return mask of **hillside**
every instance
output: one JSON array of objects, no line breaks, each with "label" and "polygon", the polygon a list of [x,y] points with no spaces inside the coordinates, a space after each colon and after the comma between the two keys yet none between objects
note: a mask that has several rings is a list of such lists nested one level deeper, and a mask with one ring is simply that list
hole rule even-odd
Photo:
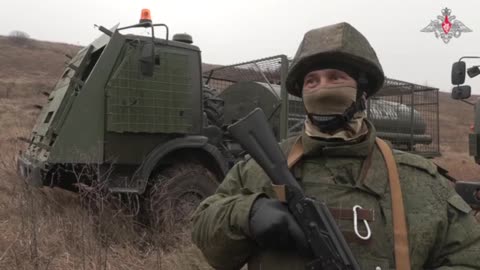
[{"label": "hillside", "polygon": [[[471,180],[480,179],[480,165],[477,165],[468,154],[468,134],[470,131],[470,127],[473,123],[473,107],[463,102],[450,99],[449,93],[441,93],[439,97],[440,117],[440,148],[442,156],[435,159],[438,164],[450,171],[451,175],[459,179],[466,180]],[[478,96],[470,97],[470,101],[475,102]]]},{"label": "hillside", "polygon": [[6,97],[7,91],[11,91],[8,94],[14,97],[24,96],[26,97],[34,95],[51,88],[63,70],[65,61],[69,59],[64,54],[74,55],[78,51],[80,47],[72,45],[32,40],[23,45],[19,45],[7,37],[0,36],[0,61],[1,65],[0,76],[0,97]]},{"label": "hillside", "polygon": [[[116,237],[113,246],[106,247],[95,240],[96,235],[88,225],[98,226],[98,220],[94,221],[79,205],[77,197],[65,192],[54,189],[32,190],[26,187],[15,174],[15,155],[26,146],[17,137],[28,137],[38,111],[35,105],[41,105],[46,102],[46,97],[41,93],[51,89],[62,72],[66,58],[65,54],[73,55],[79,50],[79,46],[31,40],[27,45],[19,45],[13,42],[9,38],[0,36],[0,125],[0,194],[0,269],[37,269],[35,265],[47,270],[49,264],[52,269],[149,269],[164,265],[165,269],[193,269],[192,265],[199,265],[194,269],[208,269],[200,258],[197,250],[188,243],[173,252],[161,250],[142,239],[141,244],[131,239],[124,240],[131,244],[126,245]],[[450,171],[452,175],[460,179],[473,180],[480,174],[480,166],[476,165],[468,155],[468,143],[467,139],[470,125],[473,121],[472,107],[464,103],[450,99],[449,93],[440,93],[440,137],[442,157],[437,158],[436,162]],[[127,225],[118,230],[124,232],[129,229]],[[210,68],[214,66],[205,64],[203,68]],[[148,256],[151,252],[155,256]]]}]

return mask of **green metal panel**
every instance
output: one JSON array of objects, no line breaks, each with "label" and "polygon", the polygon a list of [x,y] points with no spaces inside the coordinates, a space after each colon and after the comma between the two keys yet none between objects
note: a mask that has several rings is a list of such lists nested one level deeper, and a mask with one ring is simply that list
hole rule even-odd
[{"label": "green metal panel", "polygon": [[145,157],[154,149],[158,146],[163,144],[174,138],[168,134],[136,133],[127,133],[107,132],[105,138],[105,161],[123,164],[139,165],[143,162]]},{"label": "green metal panel", "polygon": [[58,125],[59,120],[68,106],[67,105],[69,99],[74,99],[74,91],[78,84],[74,79],[80,77],[91,52],[94,47],[88,46],[79,51],[79,52],[68,64],[62,76],[56,84],[49,97],[49,102],[43,108],[41,114],[37,120],[37,123],[33,130],[33,133],[44,136],[52,125],[53,126]]},{"label": "green metal panel", "polygon": [[49,162],[56,163],[99,163],[103,161],[104,125],[104,88],[125,42],[124,36],[115,31],[93,69],[89,77],[85,82],[70,110],[64,124],[60,128],[57,139],[51,151]]},{"label": "green metal panel", "polygon": [[[51,136],[58,133],[63,124],[74,101],[77,95],[77,92],[81,90],[82,85],[87,78],[86,73],[87,66],[93,61],[92,54],[100,53],[111,38],[103,34],[95,40],[89,45],[83,48],[67,63],[65,71],[51,92],[47,103],[43,108],[37,120],[37,122],[32,132],[34,136],[45,136],[48,138],[38,138],[44,143],[48,145],[52,144],[54,140]],[[118,25],[116,25],[110,31],[114,31]]]},{"label": "green metal panel", "polygon": [[[84,71],[90,59],[90,56],[94,48],[90,45],[86,50],[85,57],[85,61],[80,62],[75,68],[76,72],[75,76],[63,87],[68,89],[68,91],[59,91],[59,96],[61,96],[57,99],[60,103],[59,106],[54,115],[54,119],[51,124],[50,132],[57,134],[63,125],[73,104],[74,103],[79,91],[81,91],[82,85],[84,83],[81,79]],[[63,90],[62,88],[58,90]]]},{"label": "green metal panel", "polygon": [[199,112],[200,104],[193,104],[192,96],[200,94],[199,71],[195,72],[195,67],[199,59],[197,52],[180,48],[162,46],[156,47],[156,53],[159,57],[159,63],[155,65],[154,75],[150,77],[143,76],[140,71],[139,60],[142,50],[142,46],[138,44],[131,44],[122,62],[108,84],[107,91],[107,130],[115,132],[178,133],[196,133],[194,115]]},{"label": "green metal panel", "polygon": [[42,110],[37,118],[37,121],[32,131],[31,143],[27,150],[27,154],[39,161],[46,161],[50,150],[50,146],[55,142],[55,128],[63,124],[62,120],[68,112],[71,105],[76,96],[75,92],[79,87],[79,79],[83,70],[88,62],[89,56],[94,47],[88,46],[79,51],[75,57],[69,62],[62,76],[59,80],[50,94],[47,104],[43,106]]}]

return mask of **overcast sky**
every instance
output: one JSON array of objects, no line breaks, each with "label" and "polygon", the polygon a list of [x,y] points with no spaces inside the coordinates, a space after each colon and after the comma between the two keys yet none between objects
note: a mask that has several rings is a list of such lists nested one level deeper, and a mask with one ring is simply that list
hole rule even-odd
[{"label": "overcast sky", "polygon": [[[437,87],[444,91],[450,91],[450,65],[462,55],[480,55],[480,1],[476,0],[387,0],[296,0],[241,0],[237,1],[225,0],[183,0],[167,1],[155,0],[16,0],[14,1],[2,1],[0,5],[0,35],[7,35],[13,30],[20,30],[26,32],[33,38],[82,45],[90,43],[100,32],[93,27],[94,23],[110,27],[118,22],[123,26],[137,23],[142,8],[150,8],[154,22],[165,23],[169,26],[171,33],[187,32],[193,36],[194,44],[201,48],[204,63],[231,64],[279,54],[294,55],[304,33],[310,29],[343,21],[349,22],[364,34],[376,50],[387,76],[393,78]],[[444,7],[450,8],[454,16],[474,31],[454,38],[446,45],[432,33],[419,32],[439,15]],[[476,78],[467,80],[476,94],[480,94],[480,75]],[[479,60],[466,63],[480,65]]]}]

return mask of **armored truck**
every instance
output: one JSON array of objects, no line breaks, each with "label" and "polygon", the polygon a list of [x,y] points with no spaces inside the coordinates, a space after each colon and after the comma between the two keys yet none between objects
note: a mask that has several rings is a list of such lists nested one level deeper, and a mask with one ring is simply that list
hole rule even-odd
[{"label": "armored truck", "polygon": [[[100,26],[101,36],[93,42],[79,51],[67,64],[63,74],[50,94],[38,117],[25,151],[21,152],[17,160],[18,170],[29,184],[39,187],[43,186],[58,187],[78,192],[79,186],[101,182],[102,189],[112,193],[142,196],[146,210],[155,212],[165,199],[189,198],[198,201],[213,193],[233,160],[222,145],[221,116],[221,103],[217,102],[214,93],[203,84],[202,78],[200,49],[192,43],[192,37],[186,34],[178,34],[169,39],[169,27],[164,24],[153,24],[147,15],[139,24],[121,28],[115,27],[108,29]],[[142,27],[151,31],[151,36],[124,34],[124,30]],[[159,27],[164,29],[165,37],[159,38],[154,33]],[[171,180],[175,185],[167,184]]]}]

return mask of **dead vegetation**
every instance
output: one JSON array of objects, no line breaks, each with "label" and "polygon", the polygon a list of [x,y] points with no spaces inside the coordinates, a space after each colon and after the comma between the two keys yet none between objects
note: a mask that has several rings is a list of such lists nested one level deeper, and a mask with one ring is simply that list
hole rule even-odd
[{"label": "dead vegetation", "polygon": [[[84,190],[77,194],[57,189],[44,188],[40,189],[29,187],[15,173],[15,155],[23,146],[11,137],[27,134],[30,121],[26,121],[27,125],[12,126],[2,119],[2,123],[6,123],[10,130],[1,136],[9,138],[1,143],[0,172],[0,263],[0,269],[210,269],[203,260],[199,251],[191,244],[188,226],[181,230],[173,224],[165,224],[165,229],[161,232],[152,231],[140,224],[134,215],[96,188],[95,184],[92,189]],[[166,242],[173,243],[168,246],[161,245]],[[4,100],[0,107],[6,107]]]}]

